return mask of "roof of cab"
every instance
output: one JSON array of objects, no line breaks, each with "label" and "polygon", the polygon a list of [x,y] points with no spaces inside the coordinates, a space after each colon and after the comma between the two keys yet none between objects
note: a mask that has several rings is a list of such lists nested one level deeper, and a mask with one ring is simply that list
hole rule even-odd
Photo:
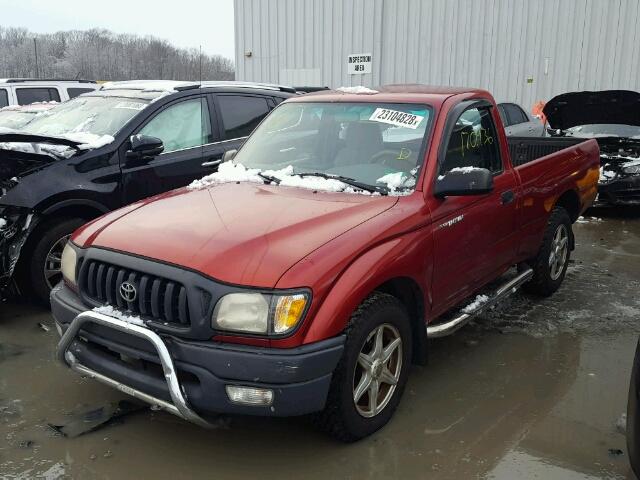
[{"label": "roof of cab", "polygon": [[295,93],[295,89],[286,86],[266,83],[231,81],[201,81],[203,82],[189,81],[159,80],[133,80],[127,81],[108,82],[102,85],[101,90],[105,91],[112,90],[136,90],[146,92],[173,92],[190,89],[201,88],[240,88],[255,89],[279,91]]},{"label": "roof of cab", "polygon": [[339,102],[352,101],[363,102],[384,102],[419,103],[423,102],[432,103],[436,102],[441,104],[449,97],[462,94],[471,96],[478,95],[484,98],[492,98],[491,94],[485,90],[473,88],[442,86],[434,86],[418,84],[391,84],[369,89],[360,87],[342,87],[338,89],[315,92],[287,100],[290,102],[311,102],[316,101]]}]

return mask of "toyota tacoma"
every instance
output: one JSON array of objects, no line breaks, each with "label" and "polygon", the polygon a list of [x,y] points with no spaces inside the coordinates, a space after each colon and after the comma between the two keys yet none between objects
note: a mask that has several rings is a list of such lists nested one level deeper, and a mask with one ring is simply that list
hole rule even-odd
[{"label": "toyota tacoma", "polygon": [[493,97],[484,90],[395,85],[374,90],[362,88],[314,93],[286,100],[265,119],[237,152],[227,152],[219,170],[183,188],[129,205],[81,227],[73,235],[62,256],[63,281],[51,292],[52,309],[60,335],[56,356],[70,368],[204,427],[219,413],[279,416],[311,414],[318,426],[342,441],[355,441],[386,425],[400,401],[412,363],[425,364],[428,339],[453,333],[473,317],[522,285],[533,293],[548,296],[561,286],[575,244],[571,225],[595,199],[599,172],[599,152],[596,140],[506,137]]}]

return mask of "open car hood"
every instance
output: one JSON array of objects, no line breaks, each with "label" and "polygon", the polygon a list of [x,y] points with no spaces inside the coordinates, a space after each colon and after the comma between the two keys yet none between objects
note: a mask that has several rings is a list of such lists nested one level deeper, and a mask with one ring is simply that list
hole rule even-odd
[{"label": "open car hood", "polygon": [[589,91],[565,93],[552,98],[543,108],[543,112],[551,128],[563,130],[581,125],[596,124],[616,124],[640,126],[640,93],[632,91],[620,90],[609,90],[607,91]]},{"label": "open car hood", "polygon": [[81,142],[53,136],[46,136],[14,132],[9,133],[0,133],[0,143],[8,142],[7,143],[13,142],[20,143],[42,143],[65,146],[77,149]]}]

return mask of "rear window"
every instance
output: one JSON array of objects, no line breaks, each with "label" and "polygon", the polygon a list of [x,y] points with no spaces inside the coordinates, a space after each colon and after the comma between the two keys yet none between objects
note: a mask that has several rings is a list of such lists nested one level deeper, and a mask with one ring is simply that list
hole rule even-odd
[{"label": "rear window", "polygon": [[269,112],[269,106],[266,99],[262,97],[227,95],[220,95],[218,99],[219,104],[225,131],[225,138],[230,139],[244,137],[249,135]]},{"label": "rear window", "polygon": [[91,88],[67,88],[67,92],[70,99],[78,96],[84,93],[91,92],[95,90]]},{"label": "rear window", "polygon": [[26,105],[37,102],[46,102],[53,101],[60,102],[60,97],[56,88],[45,88],[41,87],[37,88],[29,87],[31,88],[17,88],[16,91],[18,104],[22,105]]},{"label": "rear window", "polygon": [[8,106],[8,93],[6,89],[0,89],[0,108]]}]

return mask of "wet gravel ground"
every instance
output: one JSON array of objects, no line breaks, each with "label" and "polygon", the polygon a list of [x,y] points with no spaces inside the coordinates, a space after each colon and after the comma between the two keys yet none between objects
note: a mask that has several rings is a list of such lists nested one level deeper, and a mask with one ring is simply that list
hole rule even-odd
[{"label": "wet gravel ground", "polygon": [[0,478],[91,479],[170,478],[318,478],[551,479],[608,479],[631,478],[623,432],[627,390],[633,353],[640,329],[640,211],[604,209],[589,211],[585,222],[574,225],[578,246],[563,287],[551,298],[542,300],[519,293],[450,338],[431,341],[430,365],[413,369],[403,400],[391,424],[373,436],[353,445],[341,445],[313,430],[306,419],[221,418],[217,429],[206,431],[166,414],[145,409],[124,416],[89,433],[69,439],[47,425],[87,425],[78,414],[89,412],[91,422],[101,423],[101,411],[91,411],[126,398],[123,394],[71,373],[52,360],[57,336],[49,313],[35,307],[17,304],[0,304]]}]

